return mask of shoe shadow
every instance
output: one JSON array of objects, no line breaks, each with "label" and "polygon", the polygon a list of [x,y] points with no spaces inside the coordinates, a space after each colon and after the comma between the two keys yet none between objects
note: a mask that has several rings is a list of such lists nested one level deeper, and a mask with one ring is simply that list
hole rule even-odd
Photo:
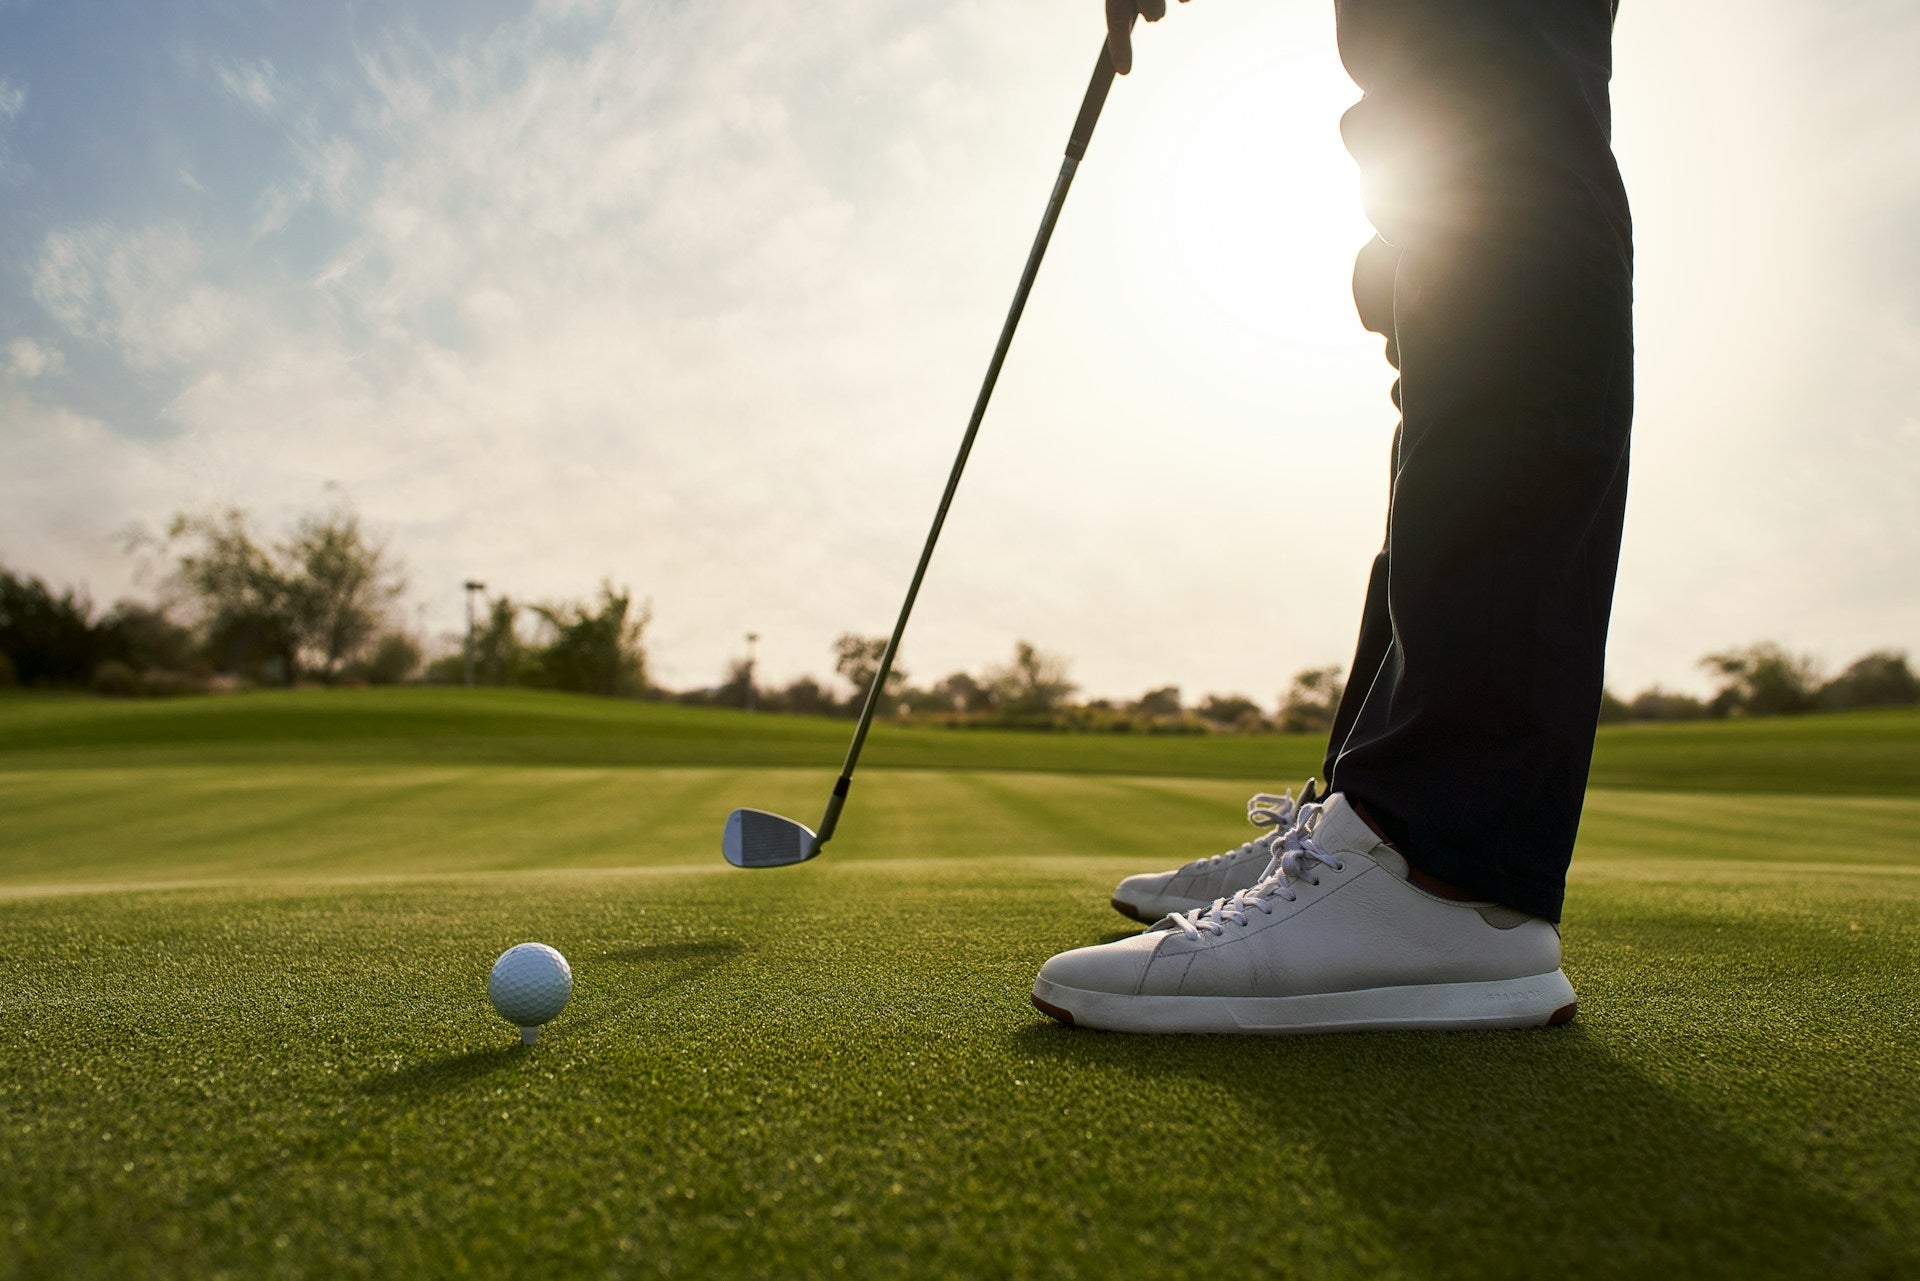
[{"label": "shoe shadow", "polygon": [[[1435,1034],[1381,1033],[1289,1038],[1156,1037],[1104,1034],[1036,1022],[1013,1034],[1017,1053],[1070,1065],[1094,1081],[1122,1073],[1172,1102],[1203,1085],[1237,1100],[1232,1126],[1283,1125],[1308,1142],[1333,1176],[1332,1192],[1385,1236],[1413,1274],[1431,1277],[1541,1274],[1905,1276],[1920,1275],[1920,1257],[1910,1241],[1892,1239],[1851,1207],[1609,1049],[1578,1024],[1550,1031]],[[1275,1215],[1298,1203],[1279,1197],[1288,1175],[1277,1169],[1270,1180]]]}]

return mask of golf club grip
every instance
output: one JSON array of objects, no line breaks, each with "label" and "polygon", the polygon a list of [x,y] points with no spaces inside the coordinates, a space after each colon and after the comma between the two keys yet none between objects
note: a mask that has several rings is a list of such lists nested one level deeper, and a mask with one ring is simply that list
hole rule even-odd
[{"label": "golf club grip", "polygon": [[1115,76],[1109,46],[1103,40],[1095,74],[1085,96],[1058,175],[989,364],[932,524],[893,630],[868,689],[840,777],[815,837],[815,851],[831,837],[846,799],[851,777],[869,730],[933,552],[1046,249],[1072,181]]},{"label": "golf club grip", "polygon": [[1110,47],[1103,41],[1100,55],[1065,150],[1065,156],[1076,163],[1083,158],[1100,114],[1116,75]]}]

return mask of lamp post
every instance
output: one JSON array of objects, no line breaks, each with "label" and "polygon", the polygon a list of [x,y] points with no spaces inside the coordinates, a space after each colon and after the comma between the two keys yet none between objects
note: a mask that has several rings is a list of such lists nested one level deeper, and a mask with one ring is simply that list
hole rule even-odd
[{"label": "lamp post", "polygon": [[748,655],[746,660],[744,706],[746,711],[755,711],[757,700],[754,675],[755,667],[755,646],[759,638],[758,633],[746,633],[746,639],[748,646]]},{"label": "lamp post", "polygon": [[484,592],[486,585],[478,580],[465,580],[466,634],[464,657],[464,685],[471,688],[475,682],[475,636],[476,620],[474,610],[474,593]]}]

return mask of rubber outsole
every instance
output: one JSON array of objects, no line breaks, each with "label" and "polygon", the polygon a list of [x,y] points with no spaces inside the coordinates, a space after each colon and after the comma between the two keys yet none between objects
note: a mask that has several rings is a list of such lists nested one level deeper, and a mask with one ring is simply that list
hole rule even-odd
[{"label": "rubber outsole", "polygon": [[1416,985],[1283,997],[1140,996],[1075,989],[1043,979],[1036,981],[1031,1000],[1037,1010],[1069,1026],[1132,1033],[1239,1034],[1307,1034],[1346,1031],[1389,1030],[1427,1031],[1509,1029],[1564,1025],[1574,1017],[1578,1001],[1562,970],[1550,974],[1474,983]]}]

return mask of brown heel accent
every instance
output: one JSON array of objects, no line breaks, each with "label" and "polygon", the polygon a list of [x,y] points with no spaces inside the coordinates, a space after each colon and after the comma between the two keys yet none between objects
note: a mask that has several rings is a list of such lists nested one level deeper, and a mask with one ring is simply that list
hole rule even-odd
[{"label": "brown heel accent", "polygon": [[1577,1008],[1577,1001],[1566,1004],[1555,1011],[1550,1017],[1547,1026],[1561,1026],[1566,1024],[1574,1018]]},{"label": "brown heel accent", "polygon": [[1110,904],[1114,910],[1131,919],[1144,923],[1153,923],[1149,918],[1141,914],[1140,910],[1134,906],[1116,898],[1112,898]]},{"label": "brown heel accent", "polygon": [[1032,1003],[1037,1010],[1070,1028],[1075,1026],[1073,1015],[1070,1011],[1040,999],[1036,994],[1030,997]]}]

